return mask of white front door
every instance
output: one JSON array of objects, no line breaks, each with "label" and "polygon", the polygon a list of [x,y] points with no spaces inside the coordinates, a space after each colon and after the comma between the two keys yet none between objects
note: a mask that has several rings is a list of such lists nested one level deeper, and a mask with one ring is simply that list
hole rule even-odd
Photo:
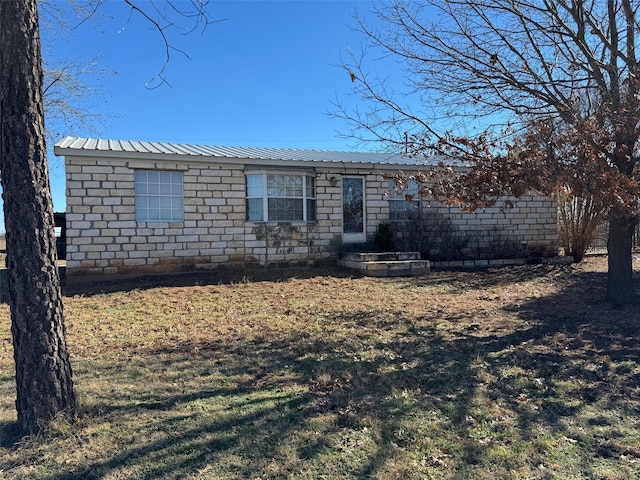
[{"label": "white front door", "polygon": [[366,229],[365,198],[364,177],[346,176],[342,176],[342,201],[343,223],[343,243],[362,243],[366,241]]}]

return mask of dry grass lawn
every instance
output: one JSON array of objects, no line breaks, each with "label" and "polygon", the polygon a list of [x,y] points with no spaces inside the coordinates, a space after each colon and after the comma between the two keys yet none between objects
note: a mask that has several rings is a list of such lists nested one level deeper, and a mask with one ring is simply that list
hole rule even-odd
[{"label": "dry grass lawn", "polygon": [[96,285],[65,292],[65,315],[80,407],[75,422],[58,421],[46,435],[23,439],[15,438],[14,384],[8,308],[1,306],[0,345],[0,479],[426,479],[619,479],[640,478],[640,309],[614,310],[603,301],[606,259],[591,258],[581,265],[557,266],[535,265],[475,272],[437,272],[421,278],[375,279],[337,270],[247,273],[243,279],[217,273],[141,279],[134,282]]}]

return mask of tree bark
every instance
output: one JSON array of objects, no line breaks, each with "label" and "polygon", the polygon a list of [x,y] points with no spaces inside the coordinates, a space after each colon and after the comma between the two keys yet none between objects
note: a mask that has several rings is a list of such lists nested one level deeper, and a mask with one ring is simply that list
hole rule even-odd
[{"label": "tree bark", "polygon": [[633,236],[636,223],[635,219],[614,217],[610,221],[608,243],[607,242],[608,256],[608,273],[607,296],[608,300],[615,306],[619,307],[633,303],[635,300],[635,291],[633,277],[632,254]]},{"label": "tree bark", "polygon": [[74,413],[75,401],[70,363],[66,345],[60,279],[56,264],[57,258],[45,139],[42,88],[42,65],[36,0],[0,1],[0,176],[3,192],[7,249],[8,280],[16,377],[17,395],[16,403],[19,427],[24,434],[41,431],[57,416]]}]

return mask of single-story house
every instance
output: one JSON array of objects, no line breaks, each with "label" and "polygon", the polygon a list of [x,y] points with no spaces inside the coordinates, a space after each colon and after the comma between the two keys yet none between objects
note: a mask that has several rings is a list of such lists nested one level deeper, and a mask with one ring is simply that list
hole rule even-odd
[{"label": "single-story house", "polygon": [[224,147],[157,142],[125,141],[66,137],[55,145],[55,154],[65,158],[66,182],[66,254],[67,276],[182,271],[232,264],[298,264],[330,259],[343,249],[372,240],[382,225],[404,217],[398,214],[409,210],[439,215],[447,219],[449,227],[461,232],[473,232],[488,245],[508,238],[521,245],[523,249],[547,256],[558,255],[556,199],[532,195],[518,200],[516,207],[505,211],[495,208],[469,213],[417,198],[410,203],[394,192],[385,176],[399,171],[412,172],[424,167],[424,163],[403,155],[266,148]]}]

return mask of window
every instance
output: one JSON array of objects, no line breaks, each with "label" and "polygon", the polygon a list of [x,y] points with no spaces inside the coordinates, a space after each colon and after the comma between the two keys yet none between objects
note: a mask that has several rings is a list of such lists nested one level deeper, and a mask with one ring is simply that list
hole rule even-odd
[{"label": "window", "polygon": [[178,222],[184,220],[183,195],[183,177],[181,172],[136,170],[135,175],[135,202],[136,220],[146,222]]},{"label": "window", "polygon": [[274,173],[266,172],[262,173],[247,173],[247,221],[302,221],[313,222],[317,219],[315,215],[316,207],[314,176],[310,174],[288,173]]},{"label": "window", "polygon": [[[389,221],[396,221],[405,220],[413,217],[420,212],[420,201],[419,184],[411,179],[407,189],[401,189],[392,181],[390,181],[388,196],[389,196]],[[409,201],[406,196],[414,197]]]}]

